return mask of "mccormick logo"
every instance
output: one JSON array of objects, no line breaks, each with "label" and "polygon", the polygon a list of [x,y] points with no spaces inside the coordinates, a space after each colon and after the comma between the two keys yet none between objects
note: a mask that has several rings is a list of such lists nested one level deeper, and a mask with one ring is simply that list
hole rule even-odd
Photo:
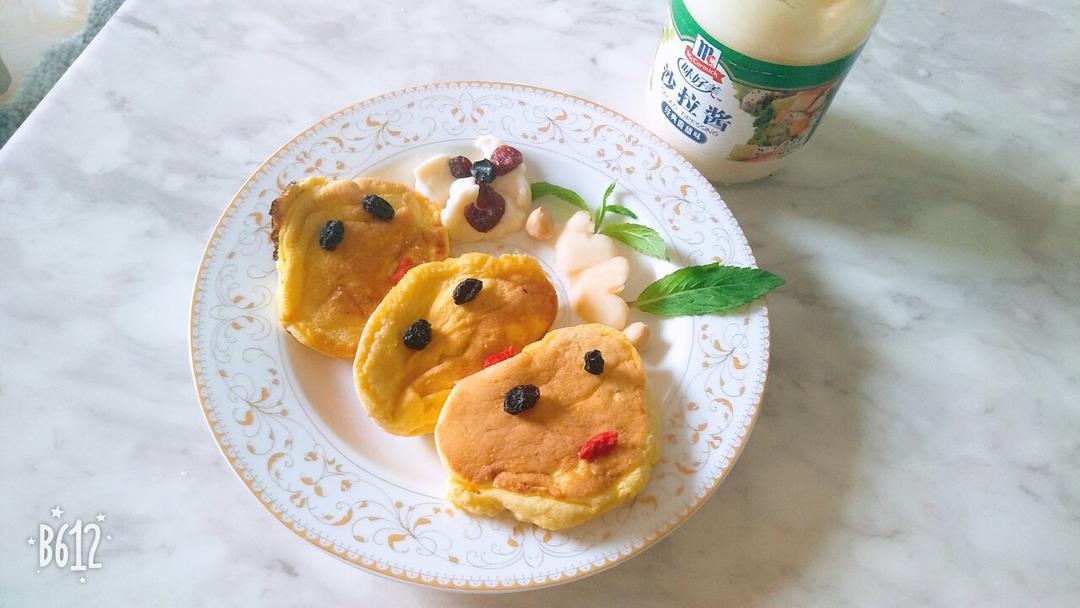
[{"label": "mccormick logo", "polygon": [[724,76],[723,72],[718,69],[721,52],[707,41],[698,35],[694,44],[686,46],[685,51],[686,59],[690,61],[695,67],[709,75],[716,83],[722,83]]}]

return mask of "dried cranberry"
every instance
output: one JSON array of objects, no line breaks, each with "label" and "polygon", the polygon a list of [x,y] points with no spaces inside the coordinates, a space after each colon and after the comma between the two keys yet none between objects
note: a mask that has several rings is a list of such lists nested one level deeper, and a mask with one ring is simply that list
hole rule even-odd
[{"label": "dried cranberry", "polygon": [[490,156],[490,160],[494,167],[497,175],[504,175],[512,171],[516,168],[524,161],[521,152],[514,147],[504,144],[495,148]]},{"label": "dried cranberry", "polygon": [[517,352],[517,348],[512,344],[504,350],[490,355],[483,360],[483,367],[485,368],[489,367],[514,356]]},{"label": "dried cranberry", "polygon": [[488,160],[484,159],[472,163],[471,170],[471,174],[479,184],[489,184],[495,180],[496,176],[496,171],[492,162]]},{"label": "dried cranberry", "polygon": [[391,276],[391,280],[392,284],[396,285],[414,265],[414,264],[410,257],[406,256],[401,259],[401,260]]},{"label": "dried cranberry", "polygon": [[540,392],[538,386],[526,384],[516,386],[512,388],[505,394],[503,405],[505,412],[512,415],[517,415],[535,406],[540,397]]},{"label": "dried cranberry", "polygon": [[584,369],[589,373],[595,375],[599,375],[603,373],[604,369],[604,360],[601,351],[597,350],[593,350],[586,353],[584,357]]},{"label": "dried cranberry", "polygon": [[497,225],[505,213],[506,205],[505,199],[488,184],[480,183],[477,201],[467,205],[464,211],[464,216],[469,225],[479,232],[486,233]]},{"label": "dried cranberry", "polygon": [[466,157],[462,156],[456,156],[449,159],[448,163],[450,171],[453,177],[460,179],[461,178],[467,178],[471,176],[472,161]]},{"label": "dried cranberry", "polygon": [[589,438],[581,447],[578,453],[579,459],[593,461],[610,453],[614,450],[618,442],[618,432],[608,431],[596,434]]}]

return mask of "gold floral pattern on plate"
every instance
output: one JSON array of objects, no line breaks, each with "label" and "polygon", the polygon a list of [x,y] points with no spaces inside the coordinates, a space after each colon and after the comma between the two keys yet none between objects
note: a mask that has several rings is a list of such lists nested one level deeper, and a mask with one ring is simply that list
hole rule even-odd
[{"label": "gold floral pattern on plate", "polygon": [[753,265],[753,255],[733,216],[707,181],[672,149],[629,119],[596,104],[554,91],[506,83],[475,82],[436,84],[402,90],[360,102],[321,120],[281,148],[250,177],[230,203],[212,234],[199,269],[191,308],[190,339],[193,374],[206,419],[224,455],[248,487],[278,520],[302,537],[335,556],[376,573],[424,585],[469,590],[531,589],[573,580],[617,564],[653,544],[691,515],[719,484],[744,446],[758,412],[768,364],[768,319],[763,304],[732,315],[694,318],[688,366],[670,371],[679,381],[661,405],[664,428],[664,453],[643,493],[623,506],[569,531],[549,532],[508,518],[473,518],[442,499],[388,481],[374,467],[365,466],[320,431],[304,395],[296,389],[287,371],[289,362],[273,302],[275,277],[269,242],[269,203],[287,183],[309,176],[350,177],[414,147],[494,135],[513,145],[541,147],[618,181],[632,199],[650,209],[678,264],[697,264],[715,260],[738,265]]}]

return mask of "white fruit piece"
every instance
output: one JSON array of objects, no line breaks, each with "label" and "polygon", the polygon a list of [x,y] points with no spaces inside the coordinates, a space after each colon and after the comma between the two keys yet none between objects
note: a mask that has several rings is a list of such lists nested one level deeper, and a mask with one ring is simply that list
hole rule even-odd
[{"label": "white fruit piece", "polygon": [[629,313],[628,304],[618,295],[624,288],[629,272],[629,266],[627,258],[616,256],[582,271],[575,279],[570,291],[570,302],[576,313],[586,321],[600,323],[616,329],[623,329],[627,324]]},{"label": "white fruit piece", "polygon": [[448,162],[450,157],[444,154],[433,157],[417,166],[413,170],[415,181],[415,190],[439,206],[445,206],[450,194],[450,188],[455,179],[450,171]]},{"label": "white fruit piece", "polygon": [[593,233],[593,224],[588,213],[582,211],[576,213],[568,219],[556,243],[556,263],[559,269],[572,277],[579,272],[614,258],[617,254],[614,241],[605,235]]},{"label": "white fruit piece", "polygon": [[635,347],[639,352],[643,351],[647,345],[651,336],[651,330],[649,326],[642,322],[635,322],[624,328],[624,333],[628,339]]},{"label": "white fruit piece", "polygon": [[552,220],[543,207],[539,207],[532,211],[527,220],[525,228],[527,233],[534,239],[543,241],[551,238],[554,233],[554,226]]},{"label": "white fruit piece", "polygon": [[614,241],[605,235],[594,234],[592,221],[588,213],[583,211],[574,214],[566,223],[556,243],[556,265],[571,278],[570,302],[573,309],[584,321],[601,323],[617,329],[623,329],[628,322],[629,310],[628,304],[618,295],[624,288],[629,274],[629,264],[626,258],[617,255]]}]

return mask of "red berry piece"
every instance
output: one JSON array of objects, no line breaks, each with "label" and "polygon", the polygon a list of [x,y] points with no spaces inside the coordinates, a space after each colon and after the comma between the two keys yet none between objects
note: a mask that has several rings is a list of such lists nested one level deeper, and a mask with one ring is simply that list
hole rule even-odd
[{"label": "red berry piece", "polygon": [[483,183],[479,185],[479,192],[476,202],[467,205],[464,211],[464,216],[469,225],[479,232],[486,233],[495,227],[504,215],[506,207],[505,199],[488,184]]},{"label": "red berry piece", "polygon": [[414,264],[412,260],[407,255],[401,259],[399,264],[392,274],[391,277],[392,284],[396,285],[413,266]]},{"label": "red berry piece", "polygon": [[450,172],[454,178],[466,178],[471,177],[472,161],[466,157],[462,156],[456,156],[449,159],[448,163]]},{"label": "red berry piece", "polygon": [[581,447],[578,453],[579,459],[593,461],[609,454],[614,450],[618,442],[618,432],[608,431],[599,433],[589,438]]},{"label": "red berry piece", "polygon": [[514,147],[503,144],[494,149],[489,159],[495,168],[496,175],[504,175],[512,171],[516,168],[524,161],[521,152]]},{"label": "red berry piece", "polygon": [[486,368],[512,357],[517,353],[515,345],[511,345],[504,350],[493,354],[485,358],[483,362],[483,367]]}]

